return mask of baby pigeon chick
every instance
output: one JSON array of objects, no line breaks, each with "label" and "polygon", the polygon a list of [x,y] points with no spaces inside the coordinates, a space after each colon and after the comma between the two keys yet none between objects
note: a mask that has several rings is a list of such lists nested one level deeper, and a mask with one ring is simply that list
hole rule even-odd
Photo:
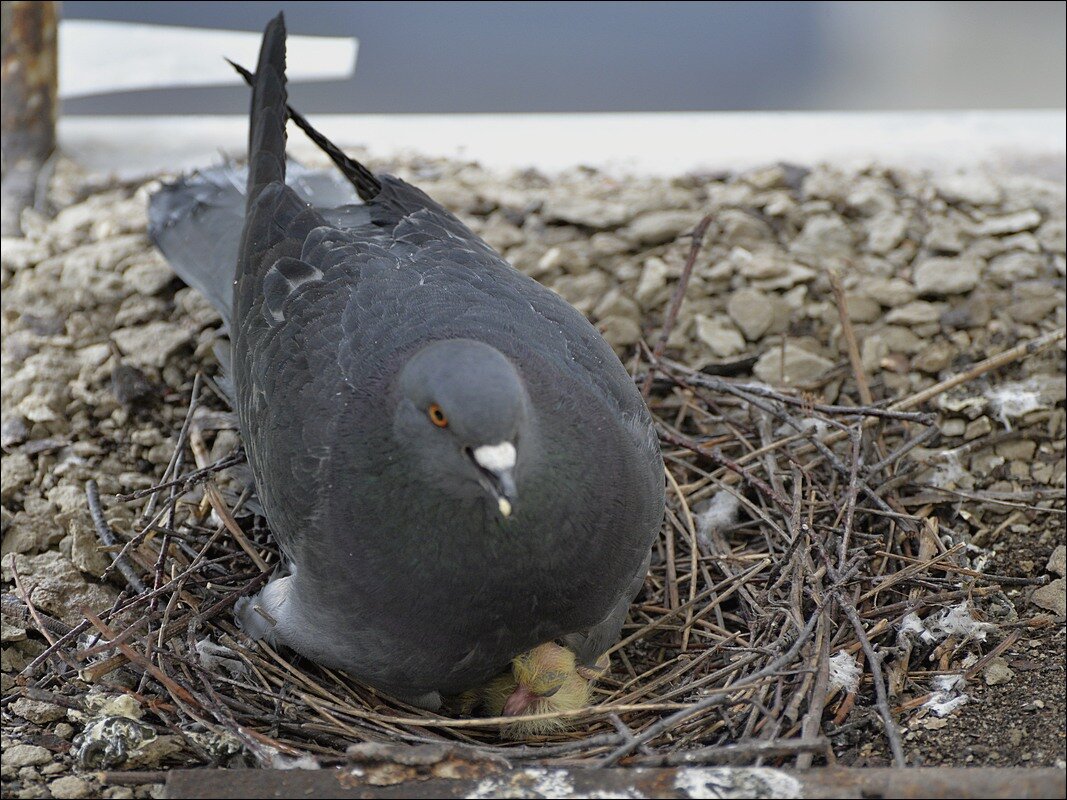
[{"label": "baby pigeon chick", "polygon": [[590,704],[590,683],[579,674],[573,651],[549,641],[513,658],[510,670],[502,674],[480,689],[467,693],[462,700],[466,711],[479,710],[490,716],[520,717],[515,723],[506,727],[502,733],[508,738],[519,739],[552,733],[567,727],[569,720],[565,718],[534,719],[524,720],[524,716],[581,709]]}]

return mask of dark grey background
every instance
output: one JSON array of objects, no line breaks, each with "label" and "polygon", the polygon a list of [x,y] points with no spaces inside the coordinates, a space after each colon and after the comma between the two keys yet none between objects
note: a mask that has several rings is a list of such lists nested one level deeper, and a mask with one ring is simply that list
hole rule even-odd
[{"label": "dark grey background", "polygon": [[[68,18],[103,19],[258,31],[277,10],[285,10],[291,33],[358,37],[361,46],[353,80],[301,84],[292,93],[305,112],[495,112],[983,108],[1063,107],[1065,86],[1065,4],[1061,2],[962,3],[720,2],[101,2],[65,0],[61,12]],[[244,113],[248,95],[239,87],[201,87],[136,92],[67,100],[64,114]]]}]

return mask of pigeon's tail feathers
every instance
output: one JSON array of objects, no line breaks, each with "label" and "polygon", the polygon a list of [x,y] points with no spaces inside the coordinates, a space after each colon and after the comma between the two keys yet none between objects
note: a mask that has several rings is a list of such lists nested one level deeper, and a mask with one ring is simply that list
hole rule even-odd
[{"label": "pigeon's tail feathers", "polygon": [[203,294],[229,324],[232,308],[233,281],[245,210],[244,176],[228,164],[183,177],[173,183],[164,184],[150,199],[148,214],[150,236],[180,278]]},{"label": "pigeon's tail feathers", "polygon": [[314,128],[302,115],[290,109],[290,115],[293,120],[318,147],[328,156],[355,188],[361,200],[368,202],[377,196],[381,190],[381,184],[376,176],[365,166],[360,162],[348,156],[330,140]]},{"label": "pigeon's tail feathers", "polygon": [[[288,117],[329,157],[342,173],[352,184],[360,198],[366,202],[377,196],[382,187],[380,181],[367,167],[357,160],[350,157],[319,131],[301,114],[288,104],[286,106]],[[254,86],[254,76],[245,68],[227,58],[228,63],[239,73],[250,86]]]},{"label": "pigeon's tail feathers", "polygon": [[250,208],[265,187],[285,180],[285,164],[287,97],[285,68],[286,50],[286,31],[283,13],[279,13],[266,27],[264,34],[253,84],[249,138],[249,164],[247,202]]}]

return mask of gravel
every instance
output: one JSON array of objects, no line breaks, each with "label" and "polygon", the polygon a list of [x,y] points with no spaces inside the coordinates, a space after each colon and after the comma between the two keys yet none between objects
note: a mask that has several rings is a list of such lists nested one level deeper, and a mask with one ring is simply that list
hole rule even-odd
[{"label": "gravel", "polygon": [[[795,388],[832,403],[852,367],[826,270],[840,273],[867,381],[899,396],[918,391],[1021,342],[1065,326],[1065,188],[1031,178],[970,173],[932,177],[879,167],[850,172],[826,166],[774,165],[736,175],[620,180],[585,169],[550,179],[532,172],[498,175],[469,163],[413,159],[379,166],[397,172],[445,202],[521,269],[555,290],[589,316],[626,361],[640,341],[655,342],[691,243],[685,235],[705,213],[713,217],[669,343],[668,356],[697,369],[731,368],[742,378]],[[38,609],[72,626],[82,619],[80,608],[109,609],[118,595],[83,504],[85,481],[98,480],[110,525],[123,537],[133,527],[133,510],[111,498],[158,481],[169,459],[195,370],[216,371],[212,347],[219,318],[201,298],[174,278],[145,238],[145,201],[155,182],[136,185],[102,182],[61,161],[52,182],[53,215],[25,212],[26,237],[2,242],[2,428],[3,580],[9,593],[16,573]],[[1056,577],[1045,586],[1012,588],[1007,595],[1020,616],[1057,615],[1038,651],[1062,667],[1064,598],[1064,517],[1031,510],[1042,497],[1063,497],[1065,481],[1064,345],[947,392],[934,405],[941,439],[916,452],[931,492],[959,491],[958,514],[944,524],[999,571],[1033,579],[1048,570]],[[86,724],[68,717],[64,706],[23,697],[4,707],[4,796],[84,797],[103,792],[88,774],[43,774],[39,768],[55,762],[71,768],[70,742]],[[945,750],[929,763],[1001,764],[1006,753],[1029,765],[1063,763],[1063,739],[1006,741],[1007,735],[967,705],[935,733],[967,725],[973,740],[991,743],[968,759]],[[5,619],[3,653],[4,692],[18,694],[13,677],[45,647],[37,633]],[[1026,687],[1036,674],[1018,665],[1038,657],[1019,653],[991,662],[983,676],[991,705],[1016,715],[989,693]],[[1062,668],[1058,680],[1040,682],[1041,701],[1063,722]],[[195,754],[179,740],[165,738],[160,765],[196,763]],[[916,725],[908,744],[932,748],[935,730]],[[108,797],[146,796],[149,788],[112,787]],[[868,746],[857,742],[849,758],[860,764]]]}]

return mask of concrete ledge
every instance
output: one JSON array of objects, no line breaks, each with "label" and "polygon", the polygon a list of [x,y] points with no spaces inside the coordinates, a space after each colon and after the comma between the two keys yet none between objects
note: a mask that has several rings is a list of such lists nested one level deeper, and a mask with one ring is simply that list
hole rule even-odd
[{"label": "concrete ledge", "polygon": [[652,798],[741,797],[904,798],[1063,798],[1067,779],[1064,769],[1045,768],[1028,770],[1005,768],[846,769],[828,768],[801,771],[764,768],[692,767],[669,769],[557,769],[540,767],[501,771],[487,770],[483,776],[466,775],[453,779],[434,778],[373,786],[361,769],[315,770],[177,770],[167,774],[165,798],[276,798],[299,797],[334,798],[456,798],[469,797],[558,798],[605,797]]},{"label": "concrete ledge", "polygon": [[[717,113],[377,115],[316,115],[311,121],[341,146],[362,146],[381,158],[408,153],[470,159],[496,169],[534,167],[550,173],[582,164],[618,173],[671,175],[700,170],[731,170],[780,161],[803,163],[829,162],[849,166],[872,162],[924,170],[943,171],[980,168],[1024,173],[1064,181],[1067,156],[1067,114],[1062,110],[1013,111],[844,113]],[[217,161],[220,151],[232,156],[245,153],[248,121],[242,116],[208,116],[200,117],[68,117],[59,122],[60,148],[90,169],[130,177],[166,169],[185,169]],[[314,149],[302,134],[291,133],[291,151],[298,157]]]}]

